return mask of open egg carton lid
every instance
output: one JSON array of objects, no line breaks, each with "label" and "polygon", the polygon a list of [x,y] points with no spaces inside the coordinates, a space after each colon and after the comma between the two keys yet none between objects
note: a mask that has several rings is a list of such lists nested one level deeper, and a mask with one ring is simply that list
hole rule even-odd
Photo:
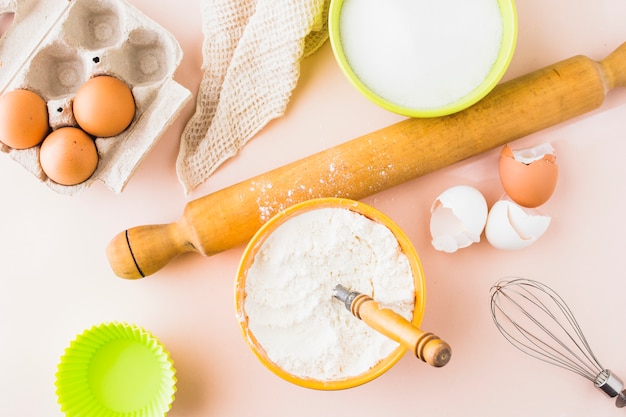
[{"label": "open egg carton lid", "polygon": [[124,0],[0,0],[0,14],[13,14],[13,21],[0,40],[0,95],[15,89],[28,89],[40,95],[47,103],[50,127],[55,129],[76,124],[72,110],[72,104],[75,93],[82,84],[93,76],[108,75],[119,78],[131,88],[136,106],[134,119],[126,130],[114,137],[95,138],[99,156],[98,168],[89,179],[77,185],[65,186],[55,183],[46,176],[39,164],[39,146],[23,150],[13,149],[0,143],[0,150],[16,161],[56,192],[68,195],[77,194],[98,179],[114,192],[121,192],[143,158],[178,115],[192,94],[188,90],[173,80],[173,74],[182,60],[182,50],[176,39],[167,31]]}]

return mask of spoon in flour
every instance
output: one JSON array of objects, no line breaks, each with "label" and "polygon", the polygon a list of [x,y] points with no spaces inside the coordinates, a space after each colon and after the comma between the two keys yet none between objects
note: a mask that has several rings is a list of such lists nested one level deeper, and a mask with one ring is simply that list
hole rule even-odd
[{"label": "spoon in flour", "polygon": [[424,332],[412,324],[402,316],[390,309],[382,307],[379,303],[367,295],[357,292],[352,292],[341,285],[337,285],[334,290],[333,296],[344,303],[345,307],[356,317],[364,321],[368,326],[399,343],[412,351],[418,358],[434,367],[441,367],[449,362],[451,355],[451,349],[448,344],[432,333]]}]

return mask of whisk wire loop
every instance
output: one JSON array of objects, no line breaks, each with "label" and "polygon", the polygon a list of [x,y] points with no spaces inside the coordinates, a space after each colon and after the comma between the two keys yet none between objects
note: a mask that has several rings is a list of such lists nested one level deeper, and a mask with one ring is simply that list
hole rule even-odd
[{"label": "whisk wire loop", "polygon": [[560,296],[546,285],[536,281],[522,278],[501,279],[491,289],[491,312],[494,323],[502,335],[516,348],[532,357],[575,373],[593,382],[595,386],[610,397],[617,397],[615,405],[619,408],[626,407],[626,390],[622,381],[609,370],[602,367],[593,352],[571,310]]},{"label": "whisk wire loop", "polygon": [[[593,353],[572,312],[562,298],[548,287],[536,281],[520,278],[501,280],[492,287],[491,302],[491,311],[494,322],[499,330],[511,344],[523,352],[535,358],[578,374],[592,382],[603,369]],[[510,313],[506,307],[510,307]]]}]

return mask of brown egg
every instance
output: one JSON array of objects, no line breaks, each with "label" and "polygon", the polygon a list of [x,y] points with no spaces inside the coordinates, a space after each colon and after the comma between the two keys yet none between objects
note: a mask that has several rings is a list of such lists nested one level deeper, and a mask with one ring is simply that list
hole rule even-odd
[{"label": "brown egg", "polygon": [[89,178],[94,172],[98,163],[98,153],[93,139],[82,130],[74,127],[64,127],[56,130],[46,137],[41,146],[39,158],[40,164],[46,175],[53,181],[62,185],[75,185],[83,182]]},{"label": "brown egg", "polygon": [[556,157],[552,152],[551,145],[542,145],[529,149],[514,152],[507,144],[502,150],[499,161],[499,173],[501,182],[506,193],[512,200],[523,207],[532,208],[542,205],[552,196],[556,186],[558,175],[558,168],[556,164]]},{"label": "brown egg", "polygon": [[134,117],[136,108],[131,89],[123,81],[111,76],[97,76],[88,80],[78,89],[73,102],[73,110],[74,116],[79,126],[88,133],[97,137],[108,137],[115,136],[123,132],[130,124]]},{"label": "brown egg", "polygon": [[0,97],[0,141],[11,148],[18,149],[26,149],[38,145],[45,137],[49,130],[48,114],[46,102],[37,94],[31,91],[23,89],[18,89],[7,92]]}]

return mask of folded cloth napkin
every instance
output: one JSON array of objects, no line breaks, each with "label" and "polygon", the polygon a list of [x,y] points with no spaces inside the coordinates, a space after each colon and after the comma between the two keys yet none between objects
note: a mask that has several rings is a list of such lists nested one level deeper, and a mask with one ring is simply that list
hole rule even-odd
[{"label": "folded cloth napkin", "polygon": [[299,77],[301,60],[319,48],[327,39],[327,16],[329,0],[204,0],[202,4],[203,44],[203,76],[198,93],[195,113],[188,122],[183,132],[176,166],[179,179],[187,192],[202,184],[224,161],[233,156],[265,125],[272,119],[282,116]]}]

